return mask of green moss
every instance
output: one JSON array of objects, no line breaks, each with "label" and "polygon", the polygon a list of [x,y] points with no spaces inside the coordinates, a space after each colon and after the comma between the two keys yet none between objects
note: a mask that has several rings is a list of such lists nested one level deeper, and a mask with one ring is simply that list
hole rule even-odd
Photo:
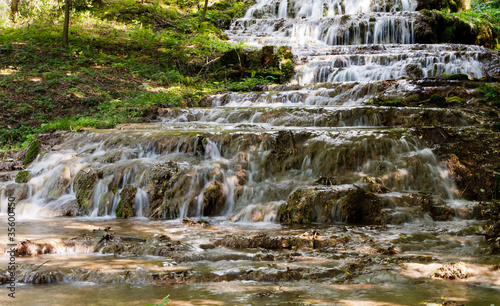
[{"label": "green moss", "polygon": [[451,105],[463,105],[463,99],[459,98],[461,97],[453,96],[449,96],[451,97],[446,97],[446,102]]},{"label": "green moss", "polygon": [[15,180],[16,183],[26,183],[31,179],[31,175],[29,171],[25,170],[22,170],[17,173]]},{"label": "green moss", "polygon": [[492,126],[492,130],[496,132],[500,132],[500,123],[494,123]]},{"label": "green moss", "polygon": [[439,107],[445,107],[446,105],[446,101],[445,97],[441,96],[442,95],[433,94],[430,98],[430,103],[435,105]]},{"label": "green moss", "polygon": [[38,140],[34,140],[29,147],[25,157],[23,161],[23,165],[27,165],[31,163],[31,162],[35,160],[39,153],[41,145],[39,141]]},{"label": "green moss", "polygon": [[469,80],[469,78],[467,74],[461,73],[456,73],[458,74],[445,75],[446,78],[450,80]]},{"label": "green moss", "polygon": [[386,101],[380,101],[375,104],[382,106],[395,107],[404,107],[405,105],[402,101],[396,100],[390,100]]}]

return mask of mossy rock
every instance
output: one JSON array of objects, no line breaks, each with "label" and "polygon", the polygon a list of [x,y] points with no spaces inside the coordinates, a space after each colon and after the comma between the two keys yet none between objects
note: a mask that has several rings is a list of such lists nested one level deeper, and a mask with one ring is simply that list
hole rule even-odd
[{"label": "mossy rock", "polygon": [[419,65],[415,64],[408,64],[405,69],[406,75],[410,78],[415,79],[419,79],[423,78],[423,71],[421,67]]},{"label": "mossy rock", "polygon": [[430,103],[435,105],[439,107],[445,107],[447,103],[446,102],[446,98],[440,95],[434,94],[430,97]]},{"label": "mossy rock", "polygon": [[81,212],[86,215],[92,212],[93,206],[93,200],[94,188],[97,183],[99,178],[97,172],[90,170],[92,171],[81,171],[76,174],[73,184],[73,188],[75,192],[78,205]]},{"label": "mossy rock", "polygon": [[329,187],[305,187],[295,190],[289,197],[287,203],[281,204],[277,219],[280,223],[287,224],[305,224],[313,222],[326,223],[331,223],[337,221],[336,217],[337,204],[338,200],[347,195],[350,189],[343,186],[333,186]]},{"label": "mossy rock", "polygon": [[22,170],[17,173],[15,180],[16,183],[26,183],[31,179],[31,175],[29,171],[26,170]]},{"label": "mossy rock", "polygon": [[35,160],[38,155],[39,154],[41,145],[39,141],[38,140],[34,140],[30,145],[27,152],[25,157],[23,161],[23,165],[28,165]]},{"label": "mossy rock", "polygon": [[120,194],[120,200],[116,207],[115,213],[117,218],[130,218],[136,216],[136,208],[135,199],[137,191],[137,187],[127,184],[123,189]]},{"label": "mossy rock", "polygon": [[467,74],[462,73],[458,73],[456,74],[446,75],[445,77],[450,80],[469,80],[469,78]]}]

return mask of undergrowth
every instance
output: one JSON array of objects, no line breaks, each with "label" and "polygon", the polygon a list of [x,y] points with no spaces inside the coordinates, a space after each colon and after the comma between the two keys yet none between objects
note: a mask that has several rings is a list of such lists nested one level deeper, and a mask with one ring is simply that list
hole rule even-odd
[{"label": "undergrowth", "polygon": [[[220,79],[222,66],[210,66],[214,61],[230,50],[244,47],[228,43],[224,31],[232,18],[241,17],[254,0],[240,1],[225,0],[219,1],[209,8],[204,24],[199,21],[204,2],[191,0],[166,0],[140,3],[132,0],[108,1],[77,0],[71,10],[69,46],[62,47],[63,1],[47,0],[22,1],[17,15],[10,15],[10,9],[3,1],[0,5],[0,123],[0,150],[25,147],[38,133],[55,129],[78,130],[84,127],[110,128],[121,122],[139,122],[148,120],[149,111],[156,107],[185,106],[195,106],[202,97],[220,90],[236,90],[242,79]],[[258,79],[250,82],[262,82]]]},{"label": "undergrowth", "polygon": [[[455,13],[458,17],[465,21],[470,22],[477,25],[481,28],[483,37],[500,37],[500,0],[472,0],[471,5],[471,9],[463,12]],[[491,46],[497,49],[500,49],[500,44],[497,38],[496,42],[496,46]],[[496,32],[491,34],[491,31]]]}]

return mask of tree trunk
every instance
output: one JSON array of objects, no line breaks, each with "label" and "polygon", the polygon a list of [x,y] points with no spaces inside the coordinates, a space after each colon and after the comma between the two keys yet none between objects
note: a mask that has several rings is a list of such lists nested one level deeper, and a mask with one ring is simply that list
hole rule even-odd
[{"label": "tree trunk", "polygon": [[14,16],[17,13],[19,8],[18,9],[19,1],[20,0],[12,0],[11,3],[11,12]]},{"label": "tree trunk", "polygon": [[68,44],[68,40],[69,24],[70,6],[71,0],[65,0],[65,13],[64,18],[63,37],[63,46],[67,46]]},{"label": "tree trunk", "polygon": [[13,22],[17,21],[16,20],[16,16],[19,10],[19,0],[12,0],[11,3],[11,17]]},{"label": "tree trunk", "polygon": [[202,14],[200,23],[203,23],[205,20],[206,13],[208,6],[208,0],[205,0],[205,2]]}]

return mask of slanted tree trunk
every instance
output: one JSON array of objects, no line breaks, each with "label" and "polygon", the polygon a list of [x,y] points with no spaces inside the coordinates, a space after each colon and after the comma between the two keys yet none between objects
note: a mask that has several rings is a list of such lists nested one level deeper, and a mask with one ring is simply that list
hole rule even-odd
[{"label": "slanted tree trunk", "polygon": [[65,7],[64,11],[65,13],[64,18],[63,37],[63,46],[67,46],[68,44],[68,40],[69,24],[70,6],[71,0],[65,0]]},{"label": "slanted tree trunk", "polygon": [[200,23],[203,23],[205,20],[206,13],[208,6],[208,0],[205,0],[205,2],[202,14]]}]

